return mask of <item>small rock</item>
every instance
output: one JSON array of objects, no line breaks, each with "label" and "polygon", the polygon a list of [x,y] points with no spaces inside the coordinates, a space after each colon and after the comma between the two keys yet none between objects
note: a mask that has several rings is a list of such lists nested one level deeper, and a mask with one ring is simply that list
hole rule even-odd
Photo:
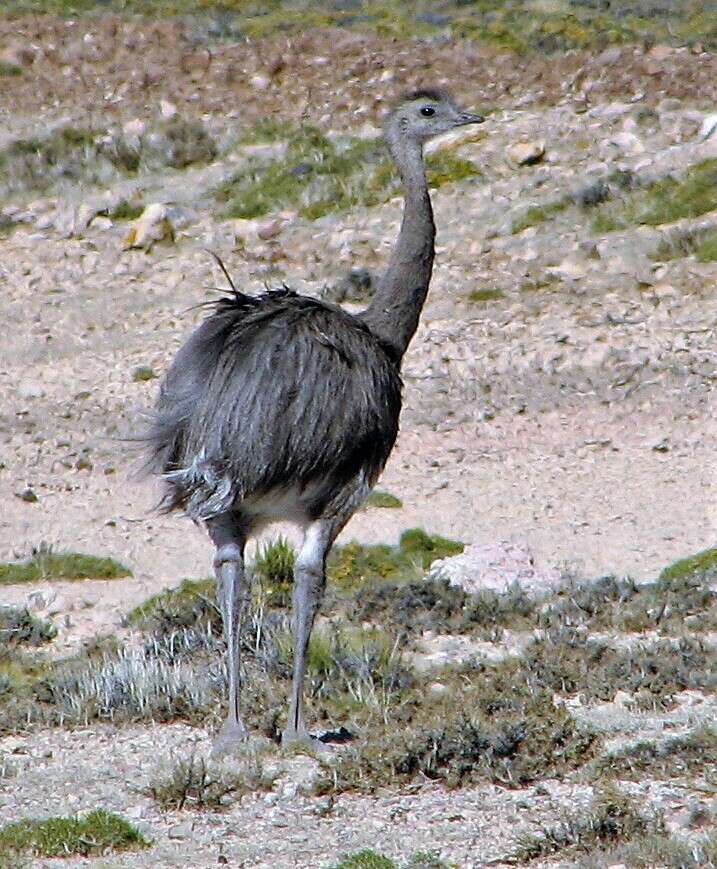
[{"label": "small rock", "polygon": [[437,697],[447,694],[448,688],[444,683],[438,682],[433,682],[428,685],[428,690],[431,695]]},{"label": "small rock", "polygon": [[717,130],[717,114],[710,114],[704,118],[699,131],[699,138],[702,140],[706,140],[715,134]]},{"label": "small rock", "polygon": [[33,591],[27,595],[26,604],[27,608],[34,611],[39,611],[47,609],[56,599],[58,593],[49,587],[48,589]]},{"label": "small rock", "polygon": [[630,708],[634,701],[633,695],[628,692],[621,690],[617,690],[613,698],[613,703],[617,706],[624,708]]},{"label": "small rock", "polygon": [[622,131],[611,137],[610,142],[614,145],[624,154],[634,156],[644,153],[645,147],[641,140],[633,133],[626,131]]},{"label": "small rock", "polygon": [[174,242],[174,231],[168,216],[168,210],[166,204],[154,203],[147,206],[134,223],[124,242],[125,249],[133,249],[137,248],[149,251],[155,243],[166,240]]},{"label": "small rock", "polygon": [[585,277],[588,272],[586,265],[574,258],[568,257],[562,261],[559,265],[548,268],[547,273],[554,276],[569,280],[579,280]]},{"label": "small rock", "polygon": [[168,832],[168,837],[171,839],[182,839],[191,837],[193,832],[193,825],[189,821],[184,823],[178,824],[170,828]]},{"label": "small rock", "polygon": [[107,206],[106,202],[95,200],[93,201],[84,201],[79,207],[75,216],[73,230],[73,234],[77,234],[83,232],[89,225],[92,220],[96,217],[98,213],[105,209]]},{"label": "small rock", "polygon": [[125,135],[132,137],[140,137],[145,134],[147,127],[146,123],[142,120],[138,118],[125,123],[122,128]]},{"label": "small rock", "polygon": [[89,225],[93,228],[98,229],[104,231],[111,229],[114,225],[112,220],[105,216],[96,216],[91,220]]},{"label": "small rock", "polygon": [[23,381],[16,387],[16,391],[19,398],[24,400],[40,398],[46,394],[42,384],[35,381]]},{"label": "small rock", "polygon": [[533,555],[526,544],[504,542],[468,545],[462,554],[433,562],[429,574],[430,579],[447,579],[449,583],[472,593],[484,590],[506,593],[517,586],[523,591],[537,596],[550,591],[560,585],[562,578],[560,571],[552,568],[537,566]]},{"label": "small rock", "polygon": [[452,151],[466,144],[478,142],[485,138],[486,134],[479,126],[467,126],[446,133],[430,141],[425,148],[425,153],[429,155],[441,151]]},{"label": "small rock", "polygon": [[607,66],[611,66],[621,59],[622,50],[619,46],[614,46],[607,49],[598,56],[595,61],[597,65]]},{"label": "small rock", "polygon": [[261,240],[266,241],[276,237],[280,234],[283,224],[281,220],[276,219],[259,224],[256,231],[257,235]]},{"label": "small rock", "polygon": [[235,243],[245,243],[257,235],[258,226],[257,221],[248,219],[237,218],[229,221],[230,229],[234,237]]},{"label": "small rock", "polygon": [[510,145],[506,149],[506,157],[509,163],[515,166],[525,166],[535,164],[542,160],[546,152],[545,144],[542,140],[532,142],[521,142]]},{"label": "small rock", "polygon": [[176,116],[178,112],[176,105],[166,100],[162,99],[160,102],[160,114],[163,119],[169,120]]},{"label": "small rock", "polygon": [[249,82],[254,89],[262,91],[267,89],[271,83],[270,78],[265,75],[261,74],[254,74],[249,80]]},{"label": "small rock", "polygon": [[29,487],[16,494],[17,497],[24,501],[28,503],[35,503],[39,501],[38,497],[34,491]]},{"label": "small rock", "polygon": [[280,797],[281,801],[289,801],[293,799],[296,795],[298,791],[298,785],[294,782],[288,782],[282,787]]},{"label": "small rock", "polygon": [[654,443],[651,446],[651,450],[658,452],[668,452],[670,448],[669,441],[667,437],[665,437]]}]

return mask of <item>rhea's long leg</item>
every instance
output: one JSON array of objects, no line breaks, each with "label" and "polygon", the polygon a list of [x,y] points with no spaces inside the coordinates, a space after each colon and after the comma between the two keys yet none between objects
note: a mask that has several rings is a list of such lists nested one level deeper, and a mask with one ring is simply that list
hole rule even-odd
[{"label": "rhea's long leg", "polygon": [[215,547],[214,566],[222,615],[227,654],[227,663],[229,690],[227,718],[216,741],[212,752],[215,756],[224,754],[246,739],[248,732],[241,718],[239,709],[240,681],[240,637],[243,618],[250,596],[250,591],[244,569],[244,550],[246,542],[246,530],[238,515],[227,513],[214,518],[207,523],[208,530]]},{"label": "rhea's long leg", "polygon": [[308,648],[312,627],[323,597],[325,582],[325,564],[326,556],[335,535],[330,520],[316,520],[308,526],[295,565],[294,574],[292,623],[294,638],[293,682],[288,721],[282,736],[282,744],[310,740],[303,718],[302,694]]}]

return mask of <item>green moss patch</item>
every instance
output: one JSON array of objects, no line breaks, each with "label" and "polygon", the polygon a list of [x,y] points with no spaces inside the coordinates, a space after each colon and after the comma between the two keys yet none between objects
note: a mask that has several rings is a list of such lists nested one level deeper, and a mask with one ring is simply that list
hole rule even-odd
[{"label": "green moss patch", "polygon": [[342,859],[339,863],[334,864],[330,869],[396,869],[396,863],[392,860],[372,850],[364,849],[364,850],[348,855]]},{"label": "green moss patch", "polygon": [[16,77],[22,75],[22,68],[16,64],[0,61],[0,78],[5,77]]},{"label": "green moss patch", "polygon": [[399,509],[403,507],[403,502],[396,496],[386,491],[378,490],[374,490],[369,495],[365,503],[365,507],[389,509]]},{"label": "green moss patch", "polygon": [[11,865],[12,859],[26,855],[36,857],[65,857],[70,855],[91,856],[101,856],[108,852],[112,852],[149,847],[150,843],[129,823],[117,815],[98,809],[81,818],[73,817],[55,817],[42,820],[22,820],[0,829],[0,859]]},{"label": "green moss patch", "polygon": [[151,366],[142,365],[137,367],[133,370],[132,377],[133,382],[146,382],[155,379],[159,376]]},{"label": "green moss patch", "polygon": [[712,580],[717,579],[717,548],[704,550],[692,556],[677,561],[663,570],[660,576],[661,581],[667,583],[686,579],[705,578]]},{"label": "green moss patch", "polygon": [[568,198],[561,198],[547,203],[543,205],[530,207],[512,222],[512,226],[511,230],[513,234],[517,234],[530,227],[536,226],[551,219],[556,215],[568,208],[571,203]]},{"label": "green moss patch", "polygon": [[484,288],[471,291],[466,297],[468,302],[475,304],[480,303],[484,303],[497,300],[504,297],[504,293],[501,289],[495,288]]},{"label": "green moss patch", "polygon": [[108,212],[107,216],[114,220],[121,221],[129,221],[137,219],[143,212],[145,208],[145,203],[135,202],[127,200],[123,200]]},{"label": "green moss patch", "polygon": [[0,584],[9,584],[33,582],[44,580],[114,579],[132,576],[131,570],[112,558],[101,557],[71,552],[55,552],[48,548],[40,547],[31,559],[18,563],[0,563]]}]

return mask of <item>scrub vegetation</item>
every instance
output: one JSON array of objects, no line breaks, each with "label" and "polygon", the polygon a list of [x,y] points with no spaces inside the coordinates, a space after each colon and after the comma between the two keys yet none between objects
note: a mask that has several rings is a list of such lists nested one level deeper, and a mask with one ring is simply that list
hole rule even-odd
[{"label": "scrub vegetation", "polygon": [[[600,734],[577,721],[561,700],[579,696],[582,705],[613,700],[618,690],[632,697],[634,709],[659,711],[671,708],[684,689],[714,694],[717,682],[708,635],[715,626],[714,551],[704,552],[667,567],[654,583],[642,585],[609,577],[585,584],[568,577],[561,588],[536,600],[519,591],[468,593],[426,573],[434,560],[461,552],[463,544],[413,529],[403,533],[398,546],[366,546],[354,543],[336,548],[330,557],[326,602],[308,650],[307,715],[321,731],[346,733],[349,742],[327,763],[315,785],[317,793],[368,792],[427,779],[452,787],[487,781],[511,788],[580,771],[594,779],[698,774],[714,765],[714,732],[704,728],[683,739],[603,754]],[[5,734],[36,725],[74,726],[94,721],[182,721],[205,725],[220,722],[225,692],[222,629],[213,580],[184,580],[177,588],[153,597],[127,614],[127,624],[136,630],[136,642],[120,644],[108,637],[72,657],[54,661],[34,656],[30,644],[50,640],[52,633],[23,613],[9,618],[24,640],[4,643],[0,660],[0,728]],[[295,552],[282,537],[257,552],[252,600],[242,639],[248,725],[271,741],[279,742],[290,687],[292,650],[288,606]],[[158,772],[150,786],[164,807],[225,805],[246,789],[263,787],[257,766],[232,782],[194,757],[175,760]],[[520,649],[488,660],[477,655],[457,666],[436,665],[418,674],[423,638],[443,633],[500,644],[505,632],[526,637]],[[547,837],[551,848],[561,842],[579,852],[588,840],[606,847],[602,831],[627,817],[598,807],[589,828],[569,826]],[[627,633],[637,635],[622,643],[612,639]]]},{"label": "scrub vegetation", "polygon": [[111,558],[83,554],[79,553],[54,551],[51,546],[42,544],[34,550],[32,557],[22,562],[0,563],[0,584],[28,583],[46,580],[116,579],[131,576],[131,571],[119,562]]}]

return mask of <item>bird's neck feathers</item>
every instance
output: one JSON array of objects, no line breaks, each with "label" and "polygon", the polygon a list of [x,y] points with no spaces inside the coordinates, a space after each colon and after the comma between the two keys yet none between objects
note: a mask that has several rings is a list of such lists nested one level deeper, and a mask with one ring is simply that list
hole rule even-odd
[{"label": "bird's neck feathers", "polygon": [[422,147],[419,142],[401,137],[400,129],[388,128],[386,135],[387,144],[401,176],[404,190],[404,210],[401,228],[386,271],[380,280],[372,300],[362,317],[374,334],[388,347],[398,360],[403,356],[417,328],[421,311],[427,294],[433,264],[435,229],[423,158]]}]

